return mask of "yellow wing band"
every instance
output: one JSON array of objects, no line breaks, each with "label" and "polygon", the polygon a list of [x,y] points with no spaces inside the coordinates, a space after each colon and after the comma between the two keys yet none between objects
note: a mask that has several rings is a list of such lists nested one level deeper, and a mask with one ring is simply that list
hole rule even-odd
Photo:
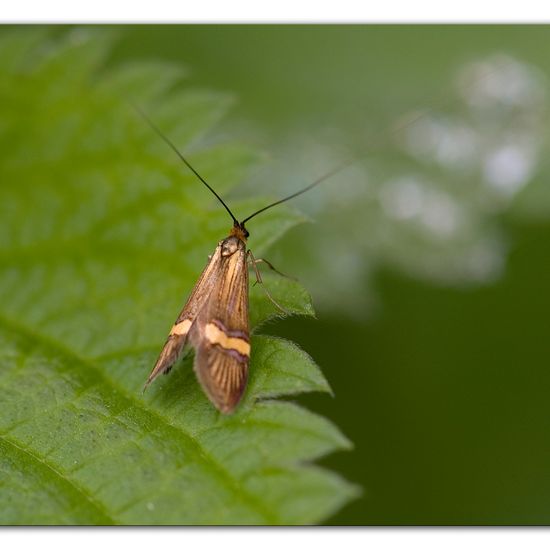
[{"label": "yellow wing band", "polygon": [[192,324],[192,321],[188,319],[185,319],[179,323],[173,325],[173,326],[170,332],[170,335],[177,335],[182,336],[187,334]]},{"label": "yellow wing band", "polygon": [[248,358],[250,355],[250,343],[241,338],[228,336],[226,333],[213,323],[208,323],[205,328],[205,336],[209,342],[209,343],[218,345],[225,349],[234,350]]}]

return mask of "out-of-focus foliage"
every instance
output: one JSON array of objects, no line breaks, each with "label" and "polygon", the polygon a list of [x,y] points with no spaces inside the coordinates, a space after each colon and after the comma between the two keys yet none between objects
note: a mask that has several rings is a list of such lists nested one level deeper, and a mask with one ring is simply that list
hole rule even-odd
[{"label": "out-of-focus foliage", "polygon": [[[129,101],[139,104],[182,149],[189,151],[200,173],[224,196],[243,177],[258,155],[243,146],[227,143],[204,145],[203,136],[222,117],[230,101],[226,95],[174,86],[183,75],[175,64],[136,62],[104,71],[114,34],[77,29],[56,38],[39,29],[4,32],[0,35],[0,296],[0,380],[0,524],[313,524],[331,515],[357,494],[357,489],[332,472],[310,464],[312,460],[351,444],[332,423],[294,404],[272,398],[312,391],[331,392],[327,382],[309,356],[285,339],[254,335],[250,382],[244,399],[234,416],[224,417],[212,407],[195,381],[190,358],[142,396],[141,389],[171,323],[210,253],[232,224],[225,212],[131,108]],[[263,251],[303,217],[281,207],[257,220],[252,237],[256,251]],[[271,294],[290,312],[307,316],[313,312],[307,292],[295,281],[266,274]],[[254,329],[277,313],[259,285],[251,290],[251,324]],[[240,215],[248,214],[266,200],[231,200],[232,209]]]},{"label": "out-of-focus foliage", "polygon": [[[312,139],[293,164],[293,170],[303,174],[310,165],[320,174],[339,164],[339,158],[358,155],[358,162],[329,181],[316,197],[303,198],[301,207],[320,222],[313,227],[300,228],[293,249],[297,268],[304,278],[311,281],[314,293],[323,296],[322,306],[341,314],[363,316],[369,309],[369,296],[355,292],[357,287],[381,268],[389,266],[407,274],[439,284],[455,285],[459,287],[490,283],[502,275],[508,254],[508,243],[502,229],[501,216],[509,211],[548,213],[548,201],[541,199],[547,188],[537,177],[542,163],[546,162],[544,148],[547,143],[547,82],[535,68],[507,56],[494,56],[458,67],[447,99],[424,111],[400,113],[390,125],[390,129],[373,140],[374,148],[361,163],[362,152],[333,151]],[[336,291],[324,294],[327,282]],[[322,279],[315,276],[316,270],[325,274]],[[292,185],[296,185],[296,177],[289,176]],[[305,249],[310,252],[306,258],[300,251]]]}]

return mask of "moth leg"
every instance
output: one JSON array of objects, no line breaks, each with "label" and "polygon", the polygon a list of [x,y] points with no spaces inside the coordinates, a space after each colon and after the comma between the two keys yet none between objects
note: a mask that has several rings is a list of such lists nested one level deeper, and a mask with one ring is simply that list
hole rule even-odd
[{"label": "moth leg", "polygon": [[271,302],[280,310],[285,314],[290,315],[290,312],[284,308],[276,302],[267,288],[263,283],[257,264],[259,260],[256,260],[251,250],[248,250],[246,254],[250,256],[251,260],[250,264],[253,268],[256,276],[256,281],[254,285],[258,283],[260,284],[266,293]]},{"label": "moth leg", "polygon": [[296,278],[285,274],[276,269],[271,262],[263,258],[253,259],[253,263],[257,264],[260,263],[264,263],[273,271],[279,275],[285,278],[293,280],[298,280]]}]

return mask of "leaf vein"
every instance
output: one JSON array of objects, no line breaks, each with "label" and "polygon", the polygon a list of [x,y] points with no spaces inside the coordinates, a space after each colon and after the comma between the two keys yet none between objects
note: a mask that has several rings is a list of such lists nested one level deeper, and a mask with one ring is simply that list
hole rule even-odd
[{"label": "leaf vein", "polygon": [[97,501],[84,487],[72,480],[57,468],[40,457],[27,448],[23,447],[8,437],[4,434],[0,434],[0,439],[4,444],[5,451],[11,448],[16,454],[22,455],[32,462],[38,465],[43,470],[69,488],[73,492],[75,492],[86,501],[89,506],[98,514],[102,517],[101,524],[117,524],[105,509],[101,502]]},{"label": "leaf vein", "polygon": [[214,459],[194,437],[180,427],[173,424],[159,413],[150,410],[134,397],[121,388],[104,374],[98,366],[52,339],[34,331],[22,324],[13,321],[0,315],[0,325],[52,353],[63,356],[79,363],[89,371],[91,371],[123,399],[131,403],[136,409],[159,422],[164,428],[177,434],[187,442],[198,459],[202,460],[202,463],[208,465],[216,476],[236,498],[240,500],[254,511],[260,513],[269,524],[277,523],[277,516],[266,508],[262,501],[248,491],[220,464]]}]

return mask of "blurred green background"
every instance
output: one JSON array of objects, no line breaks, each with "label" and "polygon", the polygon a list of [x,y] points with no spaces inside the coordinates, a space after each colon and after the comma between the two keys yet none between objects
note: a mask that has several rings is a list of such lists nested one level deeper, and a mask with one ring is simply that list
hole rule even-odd
[{"label": "blurred green background", "polygon": [[[348,157],[359,155],[362,160],[295,202],[314,222],[293,230],[268,255],[280,270],[296,275],[313,294],[319,320],[292,319],[270,325],[263,330],[292,338],[313,356],[334,388],[335,398],[311,395],[300,400],[334,421],[355,444],[355,451],[331,456],[322,462],[364,487],[364,495],[328,521],[332,524],[548,524],[550,520],[550,373],[548,362],[548,314],[550,303],[550,195],[546,149],[550,27],[542,26],[197,26],[121,26],[109,63],[146,59],[165,59],[186,65],[192,86],[232,92],[238,101],[219,131],[264,151],[269,157],[242,186],[242,194],[254,188],[277,197],[301,187]],[[418,109],[429,109],[416,123],[398,129]],[[250,223],[250,246],[254,250],[254,225]]]}]

